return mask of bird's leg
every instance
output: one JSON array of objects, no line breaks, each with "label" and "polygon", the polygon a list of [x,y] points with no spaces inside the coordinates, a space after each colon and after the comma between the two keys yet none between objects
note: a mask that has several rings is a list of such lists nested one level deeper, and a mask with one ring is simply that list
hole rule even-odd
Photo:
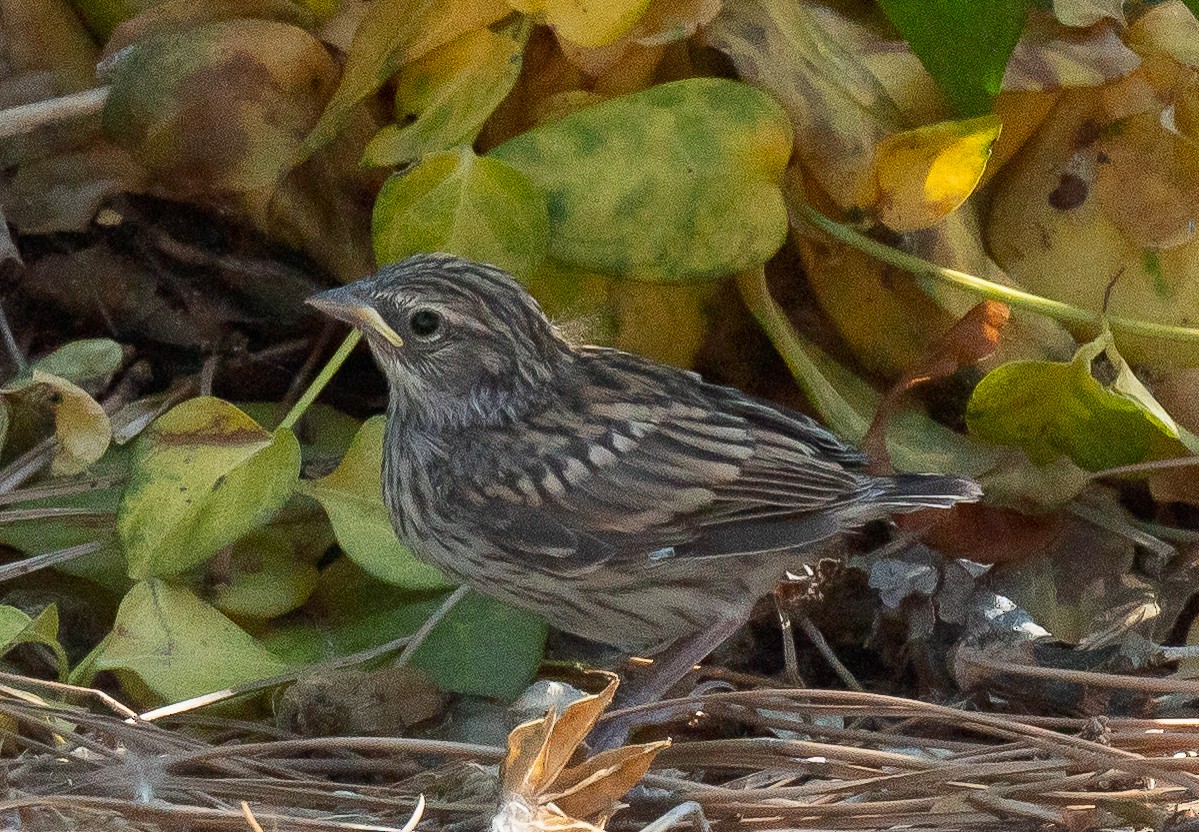
[{"label": "bird's leg", "polygon": [[[698,663],[734,634],[744,621],[744,617],[728,615],[717,617],[712,626],[691,636],[683,638],[662,652],[653,662],[644,678],[626,683],[616,695],[615,709],[629,708],[657,701]],[[647,720],[639,714],[605,720],[590,734],[589,742],[595,751],[622,746],[632,729]]]}]

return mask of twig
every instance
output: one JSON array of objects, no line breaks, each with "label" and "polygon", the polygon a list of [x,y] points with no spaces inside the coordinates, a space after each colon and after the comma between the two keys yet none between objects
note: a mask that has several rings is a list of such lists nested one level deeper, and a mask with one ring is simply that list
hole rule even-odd
[{"label": "twig", "polygon": [[121,483],[125,478],[121,476],[108,476],[79,480],[72,480],[57,482],[50,482],[42,485],[13,490],[0,495],[0,505],[41,500],[58,497],[70,496],[108,488]]},{"label": "twig", "polygon": [[1164,677],[1147,677],[1048,667],[1039,667],[983,658],[975,651],[968,656],[959,655],[957,661],[1000,673],[1032,678],[1046,679],[1109,689],[1129,690],[1149,694],[1180,694],[1199,698],[1199,680]]},{"label": "twig", "polygon": [[792,617],[784,608],[777,590],[772,596],[780,625],[784,663],[784,680],[790,685],[801,687],[806,687],[798,668],[798,662]]},{"label": "twig", "polygon": [[401,653],[395,663],[395,667],[402,667],[408,664],[432,631],[470,590],[469,586],[464,584],[453,591],[438,608],[407,641]]},{"label": "twig", "polygon": [[1097,527],[1113,533],[1147,549],[1163,559],[1172,559],[1177,553],[1175,547],[1145,531],[1141,530],[1119,516],[1114,516],[1107,512],[1086,504],[1075,501],[1069,504],[1070,512]]},{"label": "twig", "polygon": [[57,437],[51,436],[38,443],[23,454],[12,461],[4,469],[0,470],[0,494],[6,493],[18,487],[24,482],[39,472],[51,463],[57,451],[59,444]]},{"label": "twig", "polygon": [[0,525],[44,519],[55,519],[71,517],[114,517],[114,511],[102,510],[78,507],[60,506],[43,507],[0,510]]},{"label": "twig", "polygon": [[82,544],[29,557],[0,566],[0,582],[11,580],[26,575],[91,554],[99,550],[105,545],[103,541],[92,541]]},{"label": "twig", "polygon": [[44,125],[73,118],[89,115],[98,112],[103,108],[110,91],[110,87],[104,86],[64,96],[0,110],[0,139],[27,133]]},{"label": "twig", "polygon": [[76,694],[95,698],[123,717],[136,719],[138,714],[108,694],[98,689],[13,674],[5,672],[0,672],[0,680],[7,681],[16,686],[24,686],[41,687],[60,692]]},{"label": "twig", "polygon": [[846,686],[851,690],[860,692],[864,690],[862,686],[845,665],[839,659],[823,635],[807,615],[801,615],[799,619],[800,627]]},{"label": "twig", "polygon": [[247,801],[241,800],[240,805],[242,813],[253,832],[265,832],[254,815]]}]

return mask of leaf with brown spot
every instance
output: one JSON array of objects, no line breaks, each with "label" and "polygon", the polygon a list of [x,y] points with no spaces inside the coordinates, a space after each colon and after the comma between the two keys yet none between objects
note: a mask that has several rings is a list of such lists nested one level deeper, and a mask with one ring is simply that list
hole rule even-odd
[{"label": "leaf with brown spot", "polygon": [[112,89],[103,112],[103,126],[108,135],[135,154],[139,161],[178,192],[246,191],[273,185],[300,160],[300,143],[318,115],[336,77],[336,66],[324,46],[304,29],[274,21],[237,18],[154,35],[131,46],[110,73]]},{"label": "leaf with brown spot", "polygon": [[1130,241],[1141,247],[1166,249],[1182,244],[1193,238],[1199,214],[1199,151],[1194,144],[1162,126],[1158,112],[1151,112],[1132,116],[1108,127],[1096,146],[1099,154],[1095,186],[1101,209]]},{"label": "leaf with brown spot", "polygon": [[200,397],[183,402],[159,418],[139,437],[134,448],[130,478],[118,508],[117,529],[127,556],[130,577],[140,578],[175,574],[198,564],[253,529],[264,525],[293,494],[299,479],[300,451],[296,436],[289,430],[267,431],[235,406],[214,397]]}]

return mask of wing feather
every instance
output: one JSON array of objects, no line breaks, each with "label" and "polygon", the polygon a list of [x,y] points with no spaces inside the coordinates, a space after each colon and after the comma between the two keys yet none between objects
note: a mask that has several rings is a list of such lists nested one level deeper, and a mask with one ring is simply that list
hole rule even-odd
[{"label": "wing feather", "polygon": [[[443,480],[460,491],[450,501],[480,516],[490,542],[510,556],[552,571],[586,570],[602,560],[647,560],[651,554],[674,549],[675,556],[709,557],[800,546],[833,533],[836,522],[818,509],[855,501],[867,492],[871,479],[857,471],[861,456],[808,418],[776,410],[728,389],[697,383],[693,376],[614,351],[589,350],[581,354],[583,367],[578,400],[531,415],[521,430],[471,443],[473,447],[493,449],[469,460],[455,460],[453,475]],[[478,494],[488,499],[480,508]]]}]

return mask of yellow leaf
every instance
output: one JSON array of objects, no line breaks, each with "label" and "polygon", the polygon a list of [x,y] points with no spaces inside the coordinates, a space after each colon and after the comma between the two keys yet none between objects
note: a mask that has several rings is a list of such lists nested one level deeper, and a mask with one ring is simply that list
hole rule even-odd
[{"label": "yellow leaf", "polygon": [[1157,249],[1173,248],[1193,239],[1199,215],[1199,152],[1191,141],[1163,127],[1157,111],[1136,115],[1115,123],[1095,144],[1100,159],[1095,180],[1095,189],[1102,211],[1120,230],[1126,238],[1141,247]]},{"label": "yellow leaf", "polygon": [[80,473],[103,456],[111,441],[112,431],[109,418],[99,403],[83,389],[63,377],[38,369],[33,369],[29,375],[15,380],[0,388],[0,392],[10,397],[20,397],[34,404],[49,405],[54,413],[55,431],[59,446],[52,461],[52,473],[58,477]]},{"label": "yellow leaf", "polygon": [[603,3],[592,0],[545,0],[544,6],[547,22],[566,40],[581,46],[596,47],[612,43],[629,31],[639,20],[649,4],[649,0],[609,0]]},{"label": "yellow leaf", "polygon": [[997,116],[988,115],[962,121],[949,121],[921,127],[893,135],[883,140],[877,148],[875,169],[879,190],[878,213],[882,222],[898,232],[913,231],[932,226],[954,210],[972,193],[981,177],[1002,125]]},{"label": "yellow leaf", "polygon": [[384,84],[398,69],[469,31],[490,25],[509,13],[509,6],[501,0],[452,0],[448,3],[431,0],[398,0],[373,3],[356,29],[340,82],[318,122],[304,142],[305,151],[310,153],[326,144],[339,130],[353,107]]}]

